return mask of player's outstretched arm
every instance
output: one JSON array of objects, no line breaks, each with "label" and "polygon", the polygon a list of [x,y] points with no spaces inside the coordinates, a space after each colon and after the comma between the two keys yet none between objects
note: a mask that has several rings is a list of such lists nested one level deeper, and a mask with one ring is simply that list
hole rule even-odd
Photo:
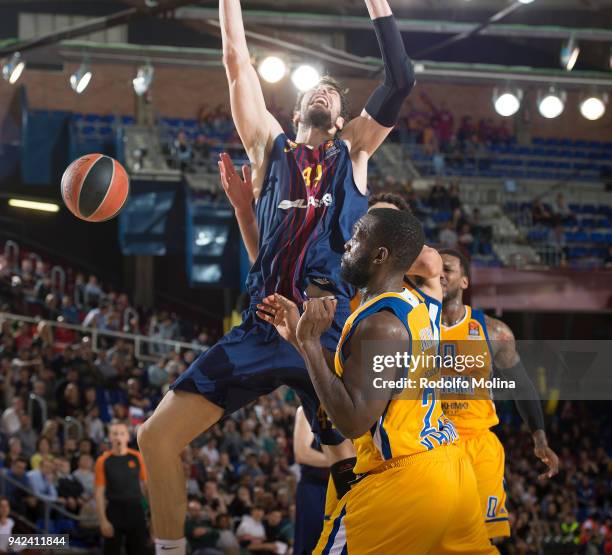
[{"label": "player's outstretched arm", "polygon": [[[333,320],[336,304],[335,300],[325,299],[314,299],[304,302],[304,311],[298,324],[297,336],[314,388],[327,414],[343,436],[349,439],[355,439],[367,432],[384,411],[393,392],[391,388],[384,388],[374,391],[373,384],[374,377],[384,380],[396,380],[399,368],[384,368],[382,372],[374,374],[372,366],[373,361],[362,360],[361,341],[380,341],[382,345],[388,345],[389,341],[410,341],[408,333],[402,324],[390,313],[380,312],[366,318],[360,323],[350,340],[350,353],[344,361],[342,377],[338,376],[328,363],[320,340],[321,336],[330,326]],[[387,356],[396,354],[382,350],[378,355]]]},{"label": "player's outstretched arm", "polygon": [[443,263],[440,255],[437,250],[424,244],[421,252],[407,273],[410,278],[419,278],[418,286],[424,293],[441,302],[443,294],[440,279],[443,268]]},{"label": "player's outstretched arm", "polygon": [[376,33],[384,64],[384,81],[373,92],[360,116],[349,122],[343,132],[343,138],[349,143],[353,160],[357,157],[369,158],[386,138],[395,125],[403,103],[415,84],[413,65],[406,52],[400,32],[387,0],[365,0]]},{"label": "player's outstretched arm", "polygon": [[545,430],[544,419],[539,396],[520,359],[513,333],[509,327],[501,321],[487,316],[486,321],[489,337],[493,344],[495,372],[503,379],[512,380],[516,383],[516,387],[513,391],[515,403],[520,415],[531,431],[534,442],[534,454],[548,466],[548,471],[540,475],[540,479],[550,478],[558,473],[559,467],[558,457],[548,445]]},{"label": "player's outstretched arm", "polygon": [[254,195],[250,169],[248,165],[242,165],[243,180],[237,173],[231,159],[227,153],[222,153],[218,162],[220,173],[221,183],[228,199],[234,208],[235,214],[251,265],[257,260],[259,235],[255,214],[253,209]]},{"label": "player's outstretched arm", "polygon": [[219,12],[223,50],[223,60],[229,85],[232,116],[238,132],[251,162],[256,182],[258,173],[262,171],[267,155],[274,139],[282,130],[276,119],[268,112],[257,73],[251,62],[245,35],[240,0],[219,0]]}]

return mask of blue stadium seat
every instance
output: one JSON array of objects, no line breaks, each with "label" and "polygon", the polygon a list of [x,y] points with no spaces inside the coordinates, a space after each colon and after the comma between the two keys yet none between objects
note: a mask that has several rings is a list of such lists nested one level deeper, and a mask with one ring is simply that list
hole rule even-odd
[{"label": "blue stadium seat", "polygon": [[576,140],[575,142],[574,140],[573,146],[577,148],[587,148],[588,146],[588,142],[583,140]]},{"label": "blue stadium seat", "polygon": [[591,141],[588,143],[589,147],[590,148],[595,149],[599,149],[603,148],[603,143],[599,141]]},{"label": "blue stadium seat", "polygon": [[113,131],[111,127],[103,127],[99,129],[99,134],[102,136],[109,136],[111,135]]},{"label": "blue stadium seat", "polygon": [[598,244],[605,244],[606,242],[606,237],[603,233],[597,232],[591,232],[590,237],[592,242]]},{"label": "blue stadium seat", "polygon": [[84,120],[88,123],[95,123],[99,121],[100,120],[100,116],[97,114],[87,114],[84,116]]},{"label": "blue stadium seat", "polygon": [[612,233],[607,233],[606,236],[606,242],[609,246],[610,245],[612,244]]},{"label": "blue stadium seat", "polygon": [[575,233],[574,237],[574,241],[580,243],[585,243],[589,241],[589,235],[584,231],[579,231]]},{"label": "blue stadium seat", "polygon": [[572,144],[572,140],[567,138],[564,138],[559,141],[560,146],[567,147],[571,146]]},{"label": "blue stadium seat", "polygon": [[121,121],[123,125],[131,125],[135,123],[135,118],[131,116],[127,116],[123,115],[125,116],[121,116]]},{"label": "blue stadium seat", "polygon": [[546,144],[546,143],[545,139],[537,137],[532,139],[532,143],[535,145],[542,145]]},{"label": "blue stadium seat", "polygon": [[95,134],[96,130],[96,128],[90,125],[83,127],[82,131],[84,135],[91,135]]},{"label": "blue stadium seat", "polygon": [[594,205],[590,204],[586,204],[582,206],[582,212],[586,214],[597,214],[597,209]]},{"label": "blue stadium seat", "polygon": [[115,118],[115,116],[111,114],[107,114],[107,115],[100,116],[100,122],[110,125],[114,122]]}]

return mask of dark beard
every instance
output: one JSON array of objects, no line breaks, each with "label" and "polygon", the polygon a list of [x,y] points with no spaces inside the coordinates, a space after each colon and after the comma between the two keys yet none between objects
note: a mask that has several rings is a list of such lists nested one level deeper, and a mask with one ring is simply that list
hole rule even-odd
[{"label": "dark beard", "polygon": [[330,112],[325,108],[323,106],[313,105],[307,111],[305,115],[304,122],[305,126],[327,131],[332,128],[331,116]]},{"label": "dark beard", "polygon": [[357,288],[362,289],[366,287],[370,278],[369,269],[369,260],[364,258],[357,260],[351,263],[342,263],[341,266],[341,273],[340,273],[342,280],[347,282]]}]

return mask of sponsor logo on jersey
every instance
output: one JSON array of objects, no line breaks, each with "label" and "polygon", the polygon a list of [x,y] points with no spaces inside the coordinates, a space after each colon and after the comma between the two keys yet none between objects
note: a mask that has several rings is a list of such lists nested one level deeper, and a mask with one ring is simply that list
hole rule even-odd
[{"label": "sponsor logo on jersey", "polygon": [[279,203],[278,208],[284,210],[292,208],[299,208],[306,209],[312,206],[316,208],[323,207],[327,207],[331,206],[333,201],[331,193],[327,193],[320,199],[310,196],[306,199],[287,200],[283,200]]},{"label": "sponsor logo on jersey", "polygon": [[476,336],[480,337],[480,331],[479,326],[477,322],[471,321],[468,325],[468,335],[471,336]]}]

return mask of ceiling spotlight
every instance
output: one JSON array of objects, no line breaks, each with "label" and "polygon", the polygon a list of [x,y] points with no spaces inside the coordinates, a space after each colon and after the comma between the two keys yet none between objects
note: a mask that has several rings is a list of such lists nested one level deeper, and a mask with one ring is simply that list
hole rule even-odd
[{"label": "ceiling spotlight", "polygon": [[517,113],[520,108],[523,96],[523,92],[519,89],[495,89],[493,93],[493,101],[496,112],[500,115],[506,117],[510,117]]},{"label": "ceiling spotlight", "polygon": [[261,77],[268,83],[276,83],[284,77],[287,71],[285,62],[281,58],[274,56],[268,56],[259,64],[258,71]]},{"label": "ceiling spotlight", "polygon": [[73,90],[78,94],[80,94],[86,89],[90,82],[92,77],[92,73],[87,63],[83,62],[79,68],[70,76],[70,85]]},{"label": "ceiling spotlight", "polygon": [[583,100],[580,104],[580,111],[583,117],[590,121],[594,121],[600,119],[605,114],[608,97],[607,93],[602,95],[593,95]]},{"label": "ceiling spotlight", "polygon": [[134,90],[137,95],[141,96],[146,93],[149,89],[152,83],[154,75],[154,69],[152,65],[147,63],[147,64],[142,66],[138,69],[136,78],[133,79],[133,84]]},{"label": "ceiling spotlight", "polygon": [[3,78],[11,84],[16,83],[20,77],[25,67],[25,63],[21,57],[20,52],[15,52],[3,66],[2,71]]},{"label": "ceiling spotlight", "polygon": [[316,86],[320,79],[320,74],[315,68],[309,65],[301,65],[295,69],[291,77],[292,81],[296,88],[302,92],[309,90]]},{"label": "ceiling spotlight", "polygon": [[553,119],[559,116],[563,113],[565,107],[566,93],[558,91],[552,86],[547,92],[539,95],[538,106],[539,111],[542,116],[548,119]]},{"label": "ceiling spotlight", "polygon": [[525,4],[529,4],[535,1],[533,0],[519,0],[520,3]]},{"label": "ceiling spotlight", "polygon": [[571,71],[574,67],[578,58],[580,51],[580,49],[574,37],[572,35],[562,46],[560,56],[561,66],[567,70],[567,71]]}]

